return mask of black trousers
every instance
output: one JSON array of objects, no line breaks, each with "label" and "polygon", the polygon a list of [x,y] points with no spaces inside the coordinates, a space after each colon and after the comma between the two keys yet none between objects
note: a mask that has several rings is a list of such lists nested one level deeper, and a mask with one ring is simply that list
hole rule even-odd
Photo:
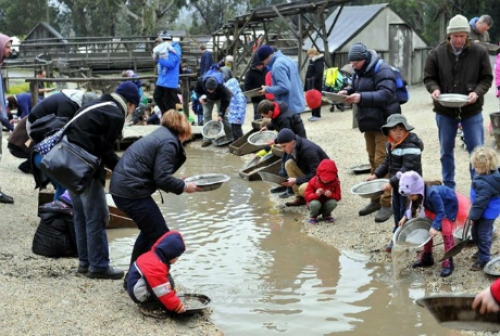
[{"label": "black trousers", "polygon": [[161,110],[162,115],[166,112],[171,109],[175,110],[176,104],[180,103],[179,99],[177,95],[177,89],[169,88],[158,86],[156,86],[154,91],[153,98],[155,102]]}]

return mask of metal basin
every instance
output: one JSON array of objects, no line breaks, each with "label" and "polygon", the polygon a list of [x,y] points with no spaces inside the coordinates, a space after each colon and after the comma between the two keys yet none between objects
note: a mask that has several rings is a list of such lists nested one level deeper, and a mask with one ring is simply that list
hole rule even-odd
[{"label": "metal basin", "polygon": [[258,132],[254,133],[248,137],[248,143],[249,143],[255,146],[259,146],[262,147],[267,146],[267,142],[270,141],[274,141],[277,137],[277,133],[273,131],[261,131],[263,132]]},{"label": "metal basin", "polygon": [[208,139],[215,139],[219,137],[224,136],[225,134],[223,130],[223,124],[220,122],[213,120],[208,122],[204,125],[202,129],[202,136]]},{"label": "metal basin", "polygon": [[184,182],[192,182],[202,189],[201,191],[208,191],[215,190],[221,187],[223,183],[228,181],[231,179],[227,175],[223,174],[202,174],[186,178]]},{"label": "metal basin", "polygon": [[393,243],[396,245],[404,246],[421,247],[427,243],[431,238],[429,232],[430,227],[431,229],[431,220],[424,218],[415,218],[409,220],[395,231],[393,235]]},{"label": "metal basin", "polygon": [[424,307],[428,310],[441,325],[449,328],[462,330],[483,331],[496,332],[500,331],[500,313],[489,313],[482,315],[472,308],[472,303],[475,297],[474,295],[437,295],[418,299],[416,302],[419,306]]},{"label": "metal basin", "polygon": [[[453,235],[455,239],[462,240],[463,236],[463,227],[458,227],[453,231]],[[466,236],[466,240],[468,240],[472,239],[471,233],[469,228]],[[497,229],[496,226],[493,226],[493,228],[492,233],[495,234]]]},{"label": "metal basin", "polygon": [[483,270],[486,273],[489,275],[499,277],[500,275],[500,256],[499,256],[490,260],[485,266]]},{"label": "metal basin", "polygon": [[460,94],[441,94],[437,99],[440,104],[446,107],[456,108],[461,107],[467,104],[470,98],[466,95]]},{"label": "metal basin", "polygon": [[184,305],[186,309],[186,313],[195,313],[200,312],[210,306],[211,300],[208,296],[199,294],[192,294],[186,293],[184,294],[179,294],[178,296]]},{"label": "metal basin", "polygon": [[370,181],[362,182],[356,185],[351,188],[351,193],[360,196],[364,198],[369,198],[380,195],[384,192],[382,188],[386,183],[390,183],[388,179],[378,179]]}]

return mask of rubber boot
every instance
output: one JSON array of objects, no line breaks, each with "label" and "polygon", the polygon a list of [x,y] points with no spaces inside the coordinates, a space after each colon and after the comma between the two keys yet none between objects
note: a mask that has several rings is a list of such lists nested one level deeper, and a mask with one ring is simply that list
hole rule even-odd
[{"label": "rubber boot", "polygon": [[[444,260],[442,263],[442,269],[440,275],[442,277],[447,277],[453,273],[454,267],[453,261],[452,258],[451,258]],[[443,235],[443,239],[445,252],[449,251],[454,245],[454,239],[453,235]]]},{"label": "rubber boot", "polygon": [[433,239],[432,239],[424,245],[424,248],[422,253],[420,256],[419,260],[412,264],[412,268],[425,267],[429,267],[434,265],[434,260],[432,255]]}]

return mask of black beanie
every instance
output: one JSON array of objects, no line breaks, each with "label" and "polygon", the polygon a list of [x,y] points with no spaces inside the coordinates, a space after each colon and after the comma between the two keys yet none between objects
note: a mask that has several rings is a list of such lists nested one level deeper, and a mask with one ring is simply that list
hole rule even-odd
[{"label": "black beanie", "polygon": [[294,132],[291,130],[287,128],[285,128],[279,131],[276,141],[277,144],[281,144],[290,142],[296,140],[296,136]]}]

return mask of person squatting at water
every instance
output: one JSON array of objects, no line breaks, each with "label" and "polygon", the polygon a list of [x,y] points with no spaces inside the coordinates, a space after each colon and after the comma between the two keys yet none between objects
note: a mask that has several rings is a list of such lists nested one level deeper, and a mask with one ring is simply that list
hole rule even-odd
[{"label": "person squatting at water", "polygon": [[140,231],[133,248],[130,265],[141,255],[150,250],[153,244],[163,235],[170,230],[163,215],[157,204],[151,195],[159,189],[179,195],[183,193],[192,193],[200,189],[192,182],[188,183],[172,175],[187,161],[183,143],[191,138],[192,132],[191,126],[185,115],[171,109],[163,115],[161,126],[150,134],[133,143],[123,154],[112,174],[110,185],[110,192],[117,207],[124,212],[136,223]]},{"label": "person squatting at water", "polygon": [[[386,155],[385,159],[375,170],[374,174],[369,175],[366,179],[367,182],[388,175],[390,180],[383,188],[386,193],[395,190],[392,194],[392,210],[394,217],[394,224],[393,233],[397,230],[399,223],[405,212],[407,198],[396,191],[399,190],[399,179],[397,175],[398,171],[402,173],[413,170],[422,176],[422,166],[421,157],[424,146],[423,142],[415,133],[410,132],[415,128],[407,123],[406,117],[400,114],[393,114],[387,119],[387,123],[381,128],[383,133],[388,139],[386,146]],[[386,247],[386,251],[390,253],[392,250],[392,239]]]},{"label": "person squatting at water", "polygon": [[[412,268],[423,267],[430,267],[435,263],[432,255],[433,239],[440,230],[443,238],[445,252],[449,251],[455,244],[454,240],[453,231],[456,227],[464,225],[470,205],[469,199],[454,191],[453,189],[443,185],[437,185],[430,182],[426,183],[418,173],[414,171],[410,171],[403,173],[398,172],[399,184],[399,193],[409,199],[407,209],[399,224],[401,227],[408,219],[416,217],[426,217],[432,220],[432,224],[429,232],[431,239],[426,243],[418,261],[412,264]],[[454,269],[453,258],[443,260],[440,276],[445,277],[451,275]]]},{"label": "person squatting at water", "polygon": [[338,170],[336,164],[333,160],[324,159],[320,163],[316,171],[316,175],[308,182],[304,193],[304,197],[310,210],[310,216],[309,223],[314,225],[318,222],[317,218],[320,214],[325,222],[330,223],[336,222],[332,215],[333,210],[337,207],[337,203],[341,200],[341,190],[340,181],[338,178]]},{"label": "person squatting at water", "polygon": [[[386,139],[380,129],[386,123],[389,116],[395,114],[401,114],[401,109],[396,92],[396,77],[390,66],[382,60],[374,50],[370,50],[362,43],[358,42],[352,45],[348,54],[348,59],[354,70],[351,88],[339,91],[339,94],[349,95],[344,102],[354,104],[356,111],[355,115],[358,123],[359,131],[363,133],[365,140],[365,147],[367,152],[372,174],[379,165],[386,159]],[[366,206],[359,211],[359,216],[365,216],[376,211],[375,222],[386,222],[392,215],[390,191],[378,196],[374,196]]]},{"label": "person squatting at water", "polygon": [[127,115],[133,113],[140,100],[138,89],[132,82],[124,82],[117,87],[114,93],[104,94],[100,98],[81,108],[80,112],[84,109],[100,103],[110,103],[90,110],[66,127],[64,134],[69,141],[81,147],[101,160],[101,165],[86,190],[80,194],[70,193],[74,213],[73,217],[76,235],[79,264],[77,272],[85,274],[88,278],[109,279],[121,279],[124,275],[123,271],[114,269],[110,266],[108,242],[106,232],[106,227],[109,221],[109,212],[104,189],[105,174],[104,165],[113,171],[120,157],[114,152],[114,144],[121,136]]},{"label": "person squatting at water", "polygon": [[[289,109],[287,104],[281,101],[273,102],[267,99],[261,101],[258,106],[258,110],[264,121],[263,120],[261,131],[274,130],[278,132],[286,128],[290,130],[303,139],[307,139],[306,131],[302,120],[300,116]],[[281,198],[287,198],[294,195],[293,190],[282,186],[279,186],[271,189],[270,193],[284,193],[279,196]],[[281,165],[281,169],[279,173],[280,176],[287,177],[285,168],[285,164],[288,159],[288,154],[283,153]],[[270,145],[274,143],[274,141],[267,143]]]},{"label": "person squatting at water", "polygon": [[495,280],[491,286],[485,289],[478,294],[475,298],[472,305],[473,310],[479,309],[479,314],[492,313],[496,313],[500,311],[500,279]]},{"label": "person squatting at water", "polygon": [[498,170],[498,158],[495,150],[487,147],[476,147],[471,158],[471,164],[475,172],[470,191],[472,206],[469,214],[469,218],[472,222],[471,232],[473,241],[477,245],[478,251],[472,256],[477,258],[471,268],[474,271],[481,271],[490,259],[491,255],[490,251],[492,242],[493,229],[493,225],[496,219],[500,214],[500,174]]},{"label": "person squatting at water", "polygon": [[138,306],[143,314],[159,318],[163,318],[167,317],[166,312],[184,313],[186,309],[184,305],[176,294],[175,285],[170,273],[171,265],[177,262],[178,258],[185,252],[186,248],[182,235],[177,231],[169,231],[159,238],[152,247],[150,251],[143,254],[131,265],[127,277],[127,291],[130,297]]},{"label": "person squatting at water", "polygon": [[315,176],[317,168],[322,160],[329,158],[322,148],[316,144],[295,134],[292,130],[285,128],[278,133],[276,143],[281,145],[284,153],[288,154],[288,158],[285,164],[286,171],[289,178],[280,185],[293,188],[296,199],[292,202],[287,202],[285,205],[290,207],[295,206],[301,206],[307,204],[303,196],[308,184],[309,180]]},{"label": "person squatting at water", "polygon": [[[0,127],[0,161],[2,154],[2,133],[3,129],[2,125],[7,127],[8,130],[13,130],[13,126],[9,123],[7,115],[7,108],[5,104],[5,100],[3,84],[3,80],[1,70],[0,73],[0,120],[2,124]],[[12,52],[12,39],[6,35],[0,33],[0,70],[3,63],[3,60],[10,56]],[[12,197],[5,194],[0,190],[0,203],[11,204],[15,203]]]}]

